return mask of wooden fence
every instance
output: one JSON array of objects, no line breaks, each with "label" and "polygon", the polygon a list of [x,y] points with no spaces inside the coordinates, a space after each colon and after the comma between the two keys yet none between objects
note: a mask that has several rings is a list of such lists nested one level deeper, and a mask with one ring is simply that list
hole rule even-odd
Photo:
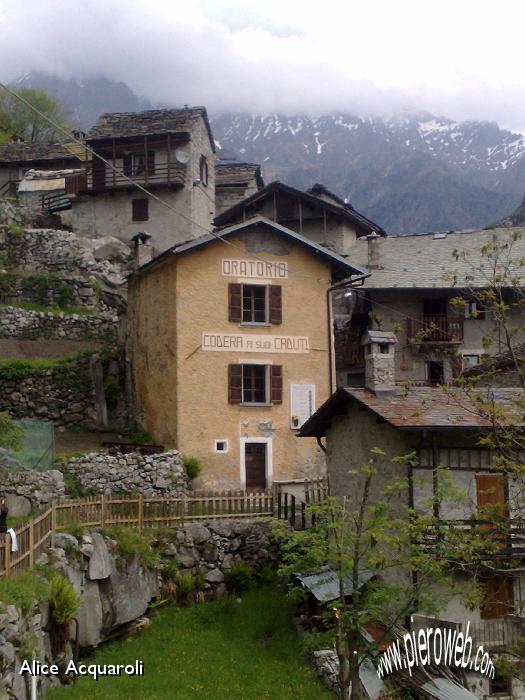
[{"label": "wooden fence", "polygon": [[147,497],[140,495],[97,496],[56,501],[25,524],[16,529],[18,552],[11,552],[11,539],[9,535],[0,535],[0,576],[9,576],[33,567],[39,556],[54,544],[55,534],[76,524],[88,527],[105,527],[114,525],[127,527],[152,528],[179,527],[187,522],[223,518],[246,519],[278,517],[290,521],[294,527],[306,527],[312,522],[307,513],[307,505],[316,503],[325,498],[328,492],[327,481],[321,479],[304,483],[304,497],[300,499],[277,488],[271,492],[249,493],[242,491],[212,492],[196,492],[176,498]]}]

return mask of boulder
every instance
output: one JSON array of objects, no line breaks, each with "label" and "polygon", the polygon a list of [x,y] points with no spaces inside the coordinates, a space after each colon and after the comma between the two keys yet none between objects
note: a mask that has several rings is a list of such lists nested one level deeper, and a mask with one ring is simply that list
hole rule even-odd
[{"label": "boulder", "polygon": [[108,260],[112,262],[126,262],[130,255],[131,251],[128,245],[113,236],[104,236],[103,238],[93,240],[93,255],[96,261],[104,260]]},{"label": "boulder", "polygon": [[224,574],[220,569],[216,568],[209,571],[205,578],[208,583],[222,583],[224,580]]},{"label": "boulder", "polygon": [[31,501],[24,496],[8,493],[6,496],[6,505],[9,510],[9,515],[15,517],[24,517],[29,515],[31,511]]},{"label": "boulder", "polygon": [[78,548],[78,541],[73,535],[64,532],[60,532],[55,535],[55,546],[66,550],[71,547]]},{"label": "boulder", "polygon": [[136,557],[125,564],[122,570],[114,572],[110,577],[107,591],[113,610],[112,628],[130,622],[144,614],[151,599],[158,594],[158,583],[154,574],[144,569]]},{"label": "boulder", "polygon": [[92,580],[107,579],[115,570],[115,562],[108,550],[106,542],[100,533],[94,532],[92,535],[92,540],[93,550],[89,561],[88,578]]},{"label": "boulder", "polygon": [[209,529],[203,525],[199,523],[195,523],[187,526],[187,528],[195,544],[201,544],[208,541],[211,537],[211,533]]},{"label": "boulder", "polygon": [[86,581],[84,590],[79,608],[75,616],[79,624],[79,643],[81,647],[96,647],[100,642],[103,623],[102,606],[98,584],[91,581]]}]

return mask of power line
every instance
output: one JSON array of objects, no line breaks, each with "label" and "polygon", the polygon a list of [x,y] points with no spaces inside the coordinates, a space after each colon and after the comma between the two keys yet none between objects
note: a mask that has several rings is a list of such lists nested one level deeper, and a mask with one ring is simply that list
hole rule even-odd
[{"label": "power line", "polygon": [[[0,82],[0,87],[8,93],[23,103],[70,140],[82,147],[87,152],[107,165],[113,172],[126,180],[132,185],[136,187],[150,197],[169,209],[174,213],[204,231],[206,235],[210,235],[227,245],[245,252],[241,246],[231,241],[227,240],[215,232],[212,227],[208,228],[195,221],[186,214],[176,209],[162,198],[155,194],[135,180],[127,175],[112,163],[99,154],[89,145],[74,136],[61,125],[42,112],[25,98],[9,88],[4,83]],[[293,274],[319,282],[323,282],[322,278],[317,277],[298,272]],[[81,160],[80,156],[71,149],[65,144],[60,144],[75,157]],[[253,258],[261,262],[268,262],[254,254]]]}]

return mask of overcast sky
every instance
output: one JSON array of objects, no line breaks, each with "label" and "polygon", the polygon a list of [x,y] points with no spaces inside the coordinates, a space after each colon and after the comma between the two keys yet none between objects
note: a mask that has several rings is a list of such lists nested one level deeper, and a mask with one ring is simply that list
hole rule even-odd
[{"label": "overcast sky", "polygon": [[439,0],[321,0],[258,0],[55,0],[0,0],[0,78],[10,80],[31,69],[82,78],[103,76],[125,82],[138,94],[163,104],[205,104],[211,110],[323,114],[337,110],[357,114],[426,110],[459,119],[491,119],[508,128],[525,132],[525,2],[521,0]]}]

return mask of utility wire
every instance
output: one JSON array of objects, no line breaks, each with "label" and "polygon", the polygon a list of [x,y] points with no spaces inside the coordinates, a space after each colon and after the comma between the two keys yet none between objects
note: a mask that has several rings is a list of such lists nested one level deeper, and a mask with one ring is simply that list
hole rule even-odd
[{"label": "utility wire", "polygon": [[[110,168],[113,172],[126,180],[132,185],[136,187],[150,197],[169,209],[174,213],[201,229],[206,235],[210,235],[227,245],[245,252],[243,247],[231,241],[227,240],[215,232],[212,228],[208,228],[200,224],[184,213],[176,209],[163,199],[155,194],[135,180],[127,175],[110,161],[94,151],[94,149],[84,142],[74,136],[66,129],[47,115],[43,113],[26,99],[0,81],[0,87],[15,98],[19,100],[69,139],[83,148],[87,152],[91,154],[93,158],[97,158]],[[294,272],[294,274],[320,282],[325,282],[322,278],[317,277],[298,272]],[[81,157],[64,143],[62,146],[82,162]],[[254,254],[252,257],[261,262],[268,262]]]}]

